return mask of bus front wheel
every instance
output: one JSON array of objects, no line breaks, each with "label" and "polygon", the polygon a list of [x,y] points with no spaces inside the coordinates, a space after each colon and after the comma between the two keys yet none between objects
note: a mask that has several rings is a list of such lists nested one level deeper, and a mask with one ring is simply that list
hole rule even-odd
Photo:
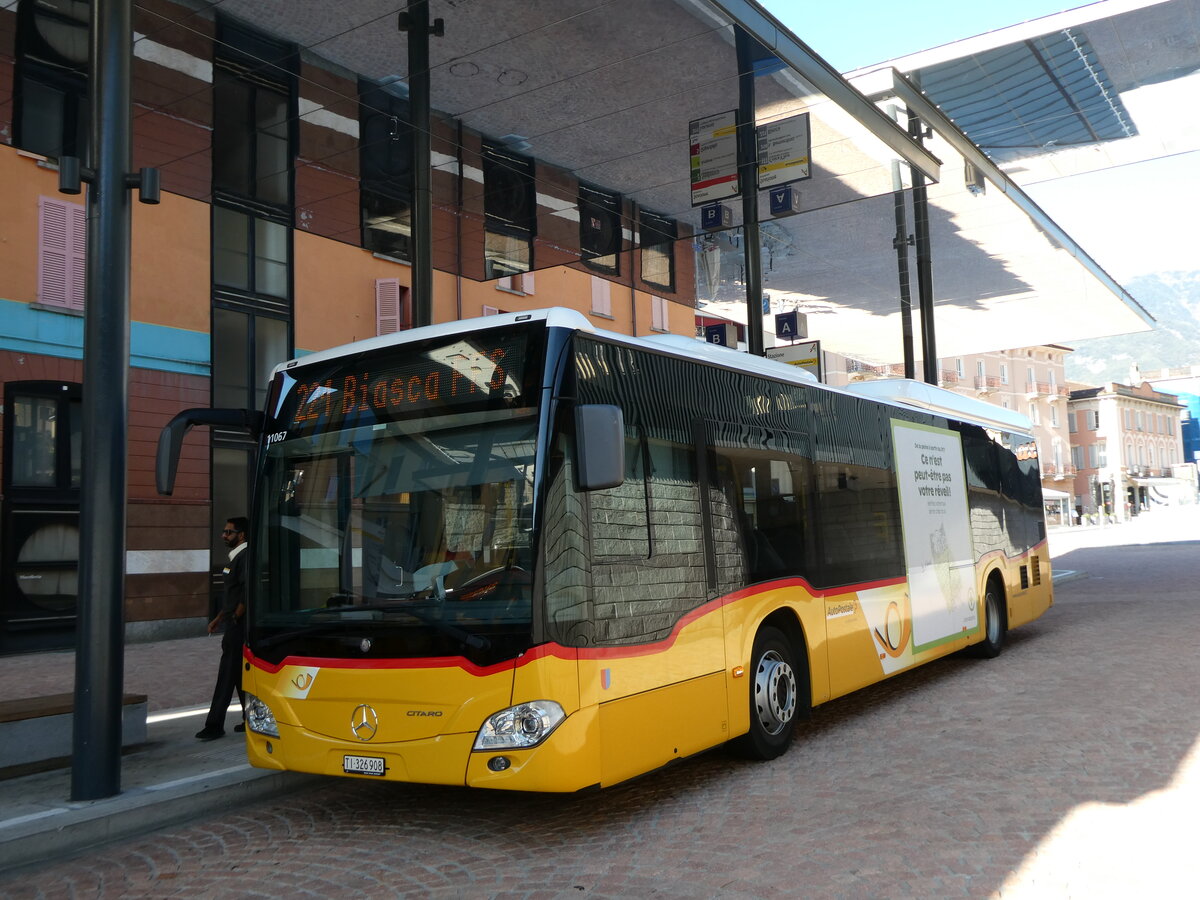
[{"label": "bus front wheel", "polygon": [[765,760],[773,759],[784,753],[790,744],[795,723],[799,698],[795,652],[782,631],[766,625],[758,633],[753,646],[750,691],[750,728],[748,733],[732,742],[732,748],[737,754],[746,758]]}]

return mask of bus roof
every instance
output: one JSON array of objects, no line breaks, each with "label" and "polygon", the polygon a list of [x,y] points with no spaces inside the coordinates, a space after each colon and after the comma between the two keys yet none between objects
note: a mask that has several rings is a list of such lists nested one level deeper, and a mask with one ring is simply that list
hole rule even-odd
[{"label": "bus roof", "polygon": [[807,386],[862,397],[895,406],[915,408],[1000,429],[1026,433],[1030,431],[1030,420],[1022,414],[921,382],[905,379],[888,379],[858,383],[842,389],[822,384],[810,373],[795,366],[708,343],[676,334],[662,334],[646,337],[636,337],[596,328],[584,314],[572,309],[554,307],[523,312],[503,313],[442,323],[371,338],[299,357],[277,366],[274,373],[306,364],[334,360],[350,354],[401,346],[410,342],[467,334],[476,331],[533,321],[544,321],[547,326],[594,334],[608,340]]}]

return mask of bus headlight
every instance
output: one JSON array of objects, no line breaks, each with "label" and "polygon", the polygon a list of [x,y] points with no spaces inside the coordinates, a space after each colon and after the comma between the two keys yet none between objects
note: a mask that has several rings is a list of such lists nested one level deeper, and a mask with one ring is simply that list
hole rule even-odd
[{"label": "bus headlight", "polygon": [[279,732],[275,718],[269,706],[252,694],[246,692],[245,697],[246,706],[245,711],[247,727],[250,731],[279,739]]},{"label": "bus headlight", "polygon": [[543,742],[566,717],[562,707],[558,703],[548,700],[537,700],[505,709],[490,716],[483,724],[476,738],[473,750],[480,751],[503,749],[521,749],[533,747]]}]

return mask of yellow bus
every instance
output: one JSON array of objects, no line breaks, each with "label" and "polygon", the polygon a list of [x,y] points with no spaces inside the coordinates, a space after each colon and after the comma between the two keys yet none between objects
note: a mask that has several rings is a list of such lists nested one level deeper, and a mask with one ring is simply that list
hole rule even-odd
[{"label": "yellow bus", "polygon": [[249,759],[258,767],[355,777],[537,791],[571,791],[615,784],[720,744],[759,760],[779,756],[814,706],[958,650],[995,657],[1009,629],[1039,617],[1053,602],[1036,447],[1019,415],[919,383],[892,381],[834,390],[793,367],[676,336],[636,338],[599,331],[577,312],[557,309],[434,325],[303,357],[275,370],[265,414],[189,410],[167,427],[160,450],[160,489],[170,489],[172,455],[190,424],[248,421],[261,438],[249,553],[251,578],[244,677]]}]

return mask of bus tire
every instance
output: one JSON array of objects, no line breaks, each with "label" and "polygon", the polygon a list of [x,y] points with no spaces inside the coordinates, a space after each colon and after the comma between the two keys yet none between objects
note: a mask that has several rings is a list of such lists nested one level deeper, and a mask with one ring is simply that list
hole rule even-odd
[{"label": "bus tire", "polygon": [[750,759],[767,760],[777,758],[786,751],[791,741],[796,721],[800,694],[795,651],[783,632],[772,626],[763,626],[754,640],[750,672],[750,728],[748,733],[731,742],[731,748],[737,755]]},{"label": "bus tire", "polygon": [[984,600],[984,640],[970,648],[975,656],[988,659],[997,657],[1003,650],[1007,628],[1003,589],[995,578],[990,578],[986,584]]}]

